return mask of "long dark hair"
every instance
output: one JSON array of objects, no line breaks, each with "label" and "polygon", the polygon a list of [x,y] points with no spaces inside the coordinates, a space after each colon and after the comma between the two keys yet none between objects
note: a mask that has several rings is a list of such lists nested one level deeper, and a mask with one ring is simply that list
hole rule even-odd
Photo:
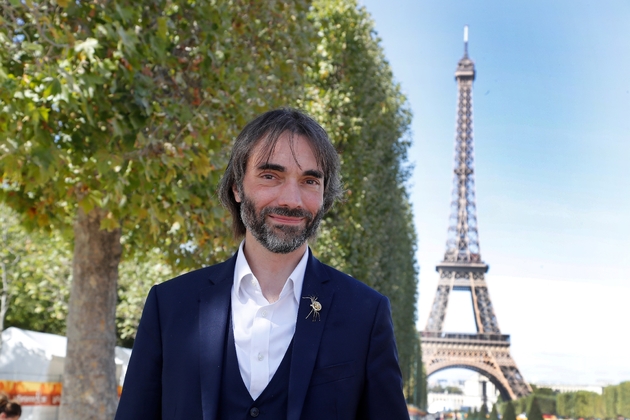
[{"label": "long dark hair", "polygon": [[323,127],[312,118],[303,112],[295,109],[287,108],[281,108],[264,113],[248,123],[238,136],[235,141],[227,168],[218,188],[218,196],[222,203],[231,212],[233,233],[237,238],[243,236],[246,230],[240,216],[240,204],[235,199],[233,191],[234,185],[241,192],[247,163],[255,147],[260,143],[263,159],[268,159],[273,153],[276,144],[280,136],[287,132],[291,134],[291,140],[290,147],[293,152],[293,138],[297,135],[306,137],[309,141],[316,159],[324,174],[324,187],[323,208],[324,212],[328,211],[337,199],[341,197],[343,191],[339,174],[340,165],[339,157]]}]

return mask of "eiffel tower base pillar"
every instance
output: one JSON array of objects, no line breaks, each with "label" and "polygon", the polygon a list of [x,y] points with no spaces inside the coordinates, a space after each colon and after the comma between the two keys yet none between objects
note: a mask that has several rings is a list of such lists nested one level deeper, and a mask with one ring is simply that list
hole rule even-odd
[{"label": "eiffel tower base pillar", "polygon": [[422,334],[422,354],[427,376],[442,370],[450,368],[466,368],[477,372],[487,377],[499,391],[504,401],[516,399],[530,394],[533,389],[525,382],[509,352],[509,335],[493,334],[464,334],[427,332],[425,330]]}]

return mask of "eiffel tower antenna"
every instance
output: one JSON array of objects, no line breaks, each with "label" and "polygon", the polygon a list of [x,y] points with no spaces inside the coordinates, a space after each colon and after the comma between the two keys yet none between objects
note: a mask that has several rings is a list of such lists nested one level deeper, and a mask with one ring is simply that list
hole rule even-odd
[{"label": "eiffel tower antenna", "polygon": [[465,25],[464,28],[464,57],[468,57],[468,25]]},{"label": "eiffel tower antenna", "polygon": [[[458,63],[455,73],[458,89],[457,122],[451,207],[445,255],[443,261],[436,266],[439,276],[438,286],[426,327],[422,334],[423,361],[428,375],[447,368],[462,367],[476,371],[488,377],[500,392],[505,401],[531,394],[531,387],[525,382],[509,352],[510,336],[501,333],[493,308],[485,279],[489,266],[481,260],[477,223],[474,174],[472,88],[476,73],[474,63],[468,56],[468,26],[464,26],[464,54]],[[443,325],[448,306],[449,295],[452,290],[469,291],[471,296],[477,334],[443,333]]]}]

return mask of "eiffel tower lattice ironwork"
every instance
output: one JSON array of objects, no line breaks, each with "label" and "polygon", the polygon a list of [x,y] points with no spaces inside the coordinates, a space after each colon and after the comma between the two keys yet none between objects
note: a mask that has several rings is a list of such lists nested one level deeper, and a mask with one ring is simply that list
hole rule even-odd
[{"label": "eiffel tower lattice ironwork", "polygon": [[[500,392],[504,400],[519,398],[532,392],[531,388],[524,380],[510,354],[510,335],[501,334],[493,308],[484,276],[489,267],[481,260],[477,226],[474,181],[472,116],[472,88],[475,75],[474,63],[468,56],[468,27],[464,29],[464,55],[458,64],[455,76],[458,87],[457,124],[455,146],[454,182],[446,253],[443,261],[437,265],[439,280],[436,293],[426,327],[422,334],[422,353],[427,375],[449,368],[459,367],[471,369],[487,376]],[[470,291],[477,334],[446,333],[442,331],[448,304],[449,295],[452,290]]]}]

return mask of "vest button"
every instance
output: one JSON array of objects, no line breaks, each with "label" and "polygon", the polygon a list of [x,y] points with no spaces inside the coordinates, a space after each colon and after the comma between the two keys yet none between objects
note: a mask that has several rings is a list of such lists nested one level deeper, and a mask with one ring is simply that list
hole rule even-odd
[{"label": "vest button", "polygon": [[250,416],[255,418],[256,417],[259,415],[259,409],[256,407],[252,407],[250,411]]}]

